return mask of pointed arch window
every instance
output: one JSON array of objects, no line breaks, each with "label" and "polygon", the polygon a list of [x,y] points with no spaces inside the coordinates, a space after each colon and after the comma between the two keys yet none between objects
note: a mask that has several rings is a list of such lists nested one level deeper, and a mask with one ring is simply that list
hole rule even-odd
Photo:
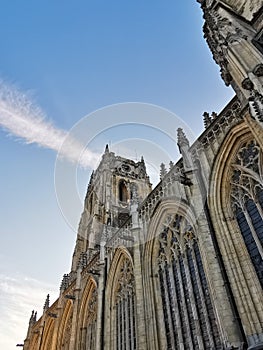
[{"label": "pointed arch window", "polygon": [[260,283],[263,288],[263,203],[263,172],[262,153],[260,148],[254,140],[252,140],[243,144],[231,165],[231,190],[230,194],[231,200],[231,207],[236,219],[246,247]]},{"label": "pointed arch window", "polygon": [[83,349],[95,350],[96,348],[96,336],[97,316],[97,291],[95,288],[92,292],[91,296],[88,303],[88,310],[87,314],[88,316],[86,326],[82,331],[82,339],[83,337],[82,344],[84,345]]},{"label": "pointed arch window", "polygon": [[122,202],[127,203],[129,196],[128,197],[128,192],[126,184],[124,180],[120,180],[119,185],[119,200]]},{"label": "pointed arch window", "polygon": [[186,219],[179,215],[172,217],[168,217],[159,238],[159,253],[158,257],[159,277],[160,285],[167,345],[167,349],[221,349],[222,345],[219,333],[216,319],[204,270],[197,239],[191,226]]},{"label": "pointed arch window", "polygon": [[129,259],[124,258],[121,264],[119,271],[118,278],[115,290],[114,307],[115,311],[115,315],[116,347],[117,350],[136,350],[136,331],[135,296],[134,276],[131,263]]},{"label": "pointed arch window", "polygon": [[70,345],[70,341],[72,326],[72,321],[73,313],[71,309],[71,312],[66,324],[64,331],[62,343],[61,349],[64,350],[69,350]]}]

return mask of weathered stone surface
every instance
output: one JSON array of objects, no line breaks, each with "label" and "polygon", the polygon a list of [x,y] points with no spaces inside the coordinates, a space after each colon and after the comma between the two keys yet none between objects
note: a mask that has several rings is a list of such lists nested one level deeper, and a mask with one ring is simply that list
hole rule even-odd
[{"label": "weathered stone surface", "polygon": [[91,177],[78,230],[71,271],[63,276],[59,299],[50,306],[48,297],[41,318],[37,321],[35,310],[31,314],[27,336],[23,347],[27,350],[45,350],[144,349],[261,349],[263,342],[263,301],[262,296],[263,270],[263,139],[262,54],[252,42],[260,26],[251,20],[263,2],[255,0],[242,0],[204,1],[200,0],[205,20],[204,30],[206,39],[226,83],[232,85],[238,94],[220,113],[204,114],[205,130],[191,146],[182,129],[178,129],[178,144],[182,157],[177,163],[170,162],[169,171],[161,165],[161,182],[152,191],[143,159],[137,162],[117,156],[106,146],[100,165]]}]

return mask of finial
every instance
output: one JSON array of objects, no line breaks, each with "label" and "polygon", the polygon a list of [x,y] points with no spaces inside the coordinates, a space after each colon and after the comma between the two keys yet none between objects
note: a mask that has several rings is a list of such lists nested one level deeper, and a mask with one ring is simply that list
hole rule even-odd
[{"label": "finial", "polygon": [[109,153],[109,148],[108,144],[106,144],[105,151],[105,153]]},{"label": "finial", "polygon": [[177,143],[179,150],[182,155],[183,160],[184,168],[185,171],[190,170],[192,167],[192,162],[191,155],[189,150],[190,146],[189,147],[189,142],[182,128],[178,128],[177,131]]},{"label": "finial", "polygon": [[161,163],[160,168],[160,180],[162,180],[167,173],[167,171],[164,163]]},{"label": "finial", "polygon": [[49,307],[50,301],[50,295],[48,294],[46,298],[45,303],[43,309],[44,313]]},{"label": "finial", "polygon": [[132,193],[131,199],[132,197],[131,202],[134,203],[138,203],[139,199],[138,196],[137,187],[134,183],[131,187],[131,195]]},{"label": "finial", "polygon": [[217,118],[218,114],[217,113],[213,111],[211,114],[212,120],[215,120]]},{"label": "finial", "polygon": [[68,287],[70,283],[70,278],[69,274],[64,274],[62,280],[60,287],[60,290],[66,290]]},{"label": "finial", "polygon": [[33,309],[31,315],[29,322],[30,324],[34,322],[34,315],[35,313]]},{"label": "finial", "polygon": [[256,91],[253,91],[253,93],[251,93],[251,95],[249,99],[249,107],[250,113],[253,119],[254,119],[258,122],[262,123],[263,121],[263,96]]},{"label": "finial", "polygon": [[189,142],[182,128],[178,128],[177,131],[177,142],[179,149],[179,150],[181,154],[181,149],[184,147],[188,147],[189,149]]},{"label": "finial", "polygon": [[169,164],[169,172],[174,166],[174,165],[173,161],[170,161]]},{"label": "finial", "polygon": [[204,112],[203,115],[203,119],[205,128],[207,128],[211,123],[212,122],[212,118],[210,116],[208,112]]}]

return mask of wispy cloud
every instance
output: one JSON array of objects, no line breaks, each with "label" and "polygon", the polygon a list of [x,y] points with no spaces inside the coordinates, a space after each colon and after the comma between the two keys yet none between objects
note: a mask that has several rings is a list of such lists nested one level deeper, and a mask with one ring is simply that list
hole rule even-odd
[{"label": "wispy cloud", "polygon": [[42,309],[46,295],[49,293],[56,297],[58,293],[57,289],[54,286],[22,275],[8,276],[0,273],[0,311],[1,315],[0,324],[0,349],[11,350],[14,348],[17,343],[23,343],[26,336],[28,323],[31,312],[34,309],[38,311],[38,316],[41,317]]},{"label": "wispy cloud", "polygon": [[98,154],[95,153],[85,148],[85,145],[83,145],[73,138],[72,138],[68,132],[57,128],[50,122],[49,122],[41,109],[31,101],[29,97],[24,93],[20,91],[15,87],[0,80],[0,124],[8,133],[21,139],[28,144],[33,143],[45,148],[51,149],[59,153],[63,157],[72,162],[77,163],[83,167],[88,167],[92,168],[97,164]]}]

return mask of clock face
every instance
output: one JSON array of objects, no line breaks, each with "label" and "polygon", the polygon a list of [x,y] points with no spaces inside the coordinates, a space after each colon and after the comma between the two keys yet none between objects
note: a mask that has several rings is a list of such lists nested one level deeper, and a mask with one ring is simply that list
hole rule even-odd
[{"label": "clock face", "polygon": [[122,170],[126,171],[124,172],[129,172],[131,170],[130,166],[126,164],[122,164]]}]

